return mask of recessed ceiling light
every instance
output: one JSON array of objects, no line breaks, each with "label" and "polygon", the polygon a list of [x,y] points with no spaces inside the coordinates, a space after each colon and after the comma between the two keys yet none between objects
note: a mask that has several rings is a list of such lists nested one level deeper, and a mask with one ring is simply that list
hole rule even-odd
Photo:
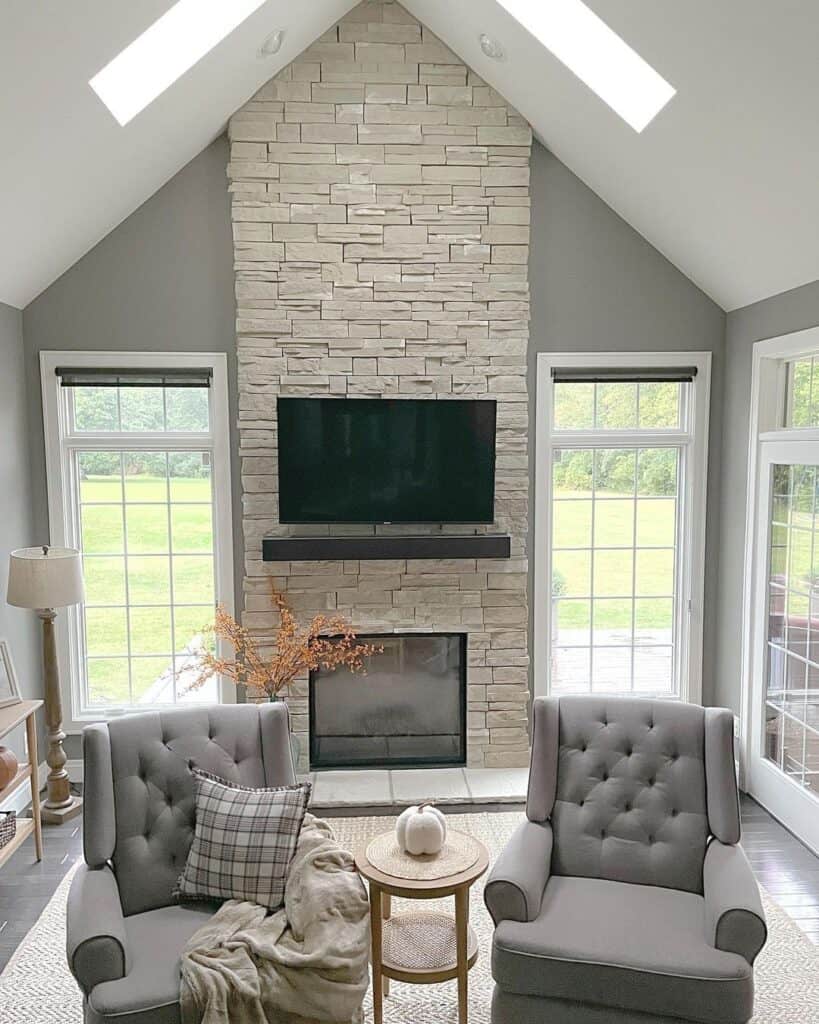
[{"label": "recessed ceiling light", "polygon": [[284,34],[283,30],[277,29],[268,35],[258,50],[258,57],[263,58],[277,54],[280,50],[282,45]]},{"label": "recessed ceiling light", "polygon": [[179,0],[90,80],[89,84],[121,125],[125,125],[211,50],[263,4],[265,0]]},{"label": "recessed ceiling light", "polygon": [[505,52],[502,45],[496,40],[484,33],[479,36],[479,41],[482,51],[486,56],[496,60],[504,60]]},{"label": "recessed ceiling light", "polygon": [[676,90],[619,36],[580,0],[551,0],[547,3],[533,3],[529,0],[498,0],[506,10],[633,128],[638,132],[642,131],[675,94]]}]

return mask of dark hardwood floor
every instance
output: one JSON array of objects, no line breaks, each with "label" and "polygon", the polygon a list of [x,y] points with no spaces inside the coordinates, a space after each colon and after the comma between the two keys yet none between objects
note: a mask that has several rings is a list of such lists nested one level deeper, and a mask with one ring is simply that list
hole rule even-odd
[{"label": "dark hardwood floor", "polygon": [[741,801],[743,829],[742,844],[759,881],[779,906],[790,915],[815,944],[819,945],[819,858],[750,798],[744,796]]},{"label": "dark hardwood floor", "polygon": [[[819,859],[749,797],[742,797],[743,845],[760,883],[811,939],[819,946]],[[71,864],[83,856],[80,824],[72,822],[65,826],[44,828],[44,860],[39,864],[33,861],[33,841],[26,842],[0,872],[0,971],[40,915]],[[512,806],[504,805],[498,809],[511,810]]]},{"label": "dark hardwood floor", "polygon": [[77,818],[62,826],[43,826],[43,860],[38,864],[34,859],[34,838],[27,839],[0,871],[0,971],[4,968],[15,949],[39,917],[65,874],[74,862],[82,857],[81,819]]}]

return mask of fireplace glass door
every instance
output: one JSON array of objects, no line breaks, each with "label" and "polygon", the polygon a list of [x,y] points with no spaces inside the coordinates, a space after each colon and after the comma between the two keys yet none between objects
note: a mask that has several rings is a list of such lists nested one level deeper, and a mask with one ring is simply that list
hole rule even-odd
[{"label": "fireplace glass door", "polygon": [[353,673],[345,668],[312,671],[310,678],[310,768],[392,767],[422,765],[453,765],[466,764],[466,634],[377,634],[359,638],[383,647],[383,651],[367,660],[364,673]]}]

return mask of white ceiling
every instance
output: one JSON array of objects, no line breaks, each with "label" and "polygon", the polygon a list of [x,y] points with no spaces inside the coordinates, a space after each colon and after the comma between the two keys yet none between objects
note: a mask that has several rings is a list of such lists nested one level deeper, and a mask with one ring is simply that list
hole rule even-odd
[{"label": "white ceiling", "polygon": [[[819,5],[811,0],[637,0],[587,0],[590,6],[679,91],[643,134],[637,135],[505,13],[495,0],[405,0],[406,6],[528,117],[541,140],[600,196],[724,308],[731,309],[819,278],[819,125],[817,121]],[[22,308],[164,183],[222,130],[228,118],[258,87],[355,4],[349,0],[270,0],[218,47],[125,128],[120,128],[87,85],[88,79],[167,8],[172,0],[86,0],[81,4],[55,0],[5,0],[0,15],[0,300]],[[277,58],[256,59],[257,47],[273,28],[286,29],[285,45]],[[480,31],[498,38],[509,56],[502,63],[487,59],[477,44]]]}]

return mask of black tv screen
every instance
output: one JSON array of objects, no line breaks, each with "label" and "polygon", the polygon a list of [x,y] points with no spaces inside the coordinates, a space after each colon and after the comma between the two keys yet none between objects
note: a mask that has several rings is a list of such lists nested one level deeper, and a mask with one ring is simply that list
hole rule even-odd
[{"label": "black tv screen", "polygon": [[494,485],[496,402],[488,400],[433,400],[278,398],[278,443],[280,522],[289,523],[491,523],[494,518]]}]

